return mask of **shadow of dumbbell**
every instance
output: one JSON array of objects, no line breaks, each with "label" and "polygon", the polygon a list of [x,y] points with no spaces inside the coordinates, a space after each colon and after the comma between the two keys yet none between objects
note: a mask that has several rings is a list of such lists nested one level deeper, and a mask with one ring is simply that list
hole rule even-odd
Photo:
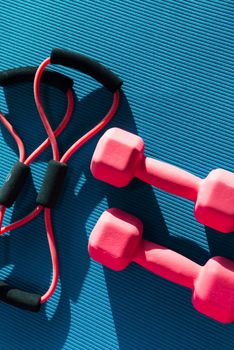
[{"label": "shadow of dumbbell", "polygon": [[221,233],[208,227],[205,227],[205,230],[207,238],[209,249],[211,256],[215,256],[219,255],[223,256],[232,260],[234,260],[234,233],[230,233],[226,234]]}]

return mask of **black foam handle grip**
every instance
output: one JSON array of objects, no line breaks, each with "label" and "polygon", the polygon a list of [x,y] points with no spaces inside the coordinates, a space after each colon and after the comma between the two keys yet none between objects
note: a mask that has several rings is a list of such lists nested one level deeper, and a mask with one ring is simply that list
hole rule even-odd
[{"label": "black foam handle grip", "polygon": [[4,302],[19,308],[30,311],[34,312],[38,312],[40,310],[41,304],[41,296],[37,294],[26,292],[22,290],[16,288],[10,285],[3,281],[0,281],[0,299]]},{"label": "black foam handle grip", "polygon": [[80,54],[70,51],[58,48],[54,48],[51,53],[50,57],[51,59],[51,63],[56,64],[60,64],[68,67],[73,68],[87,74],[95,79],[108,89],[109,91],[114,92],[122,86],[123,82],[118,76],[98,62],[84,55]]},{"label": "black foam handle grip", "polygon": [[67,164],[58,162],[58,161],[51,160],[48,164],[47,168],[42,185],[37,197],[36,202],[38,204],[48,208],[51,208],[55,206],[57,200],[65,178],[67,170]]},{"label": "black foam handle grip", "polygon": [[[38,67],[21,67],[19,68],[11,69],[0,72],[0,86],[4,87],[18,83],[29,82],[33,82],[36,72]],[[45,70],[42,76],[41,80],[42,82],[55,87],[66,93],[68,89],[72,88],[73,84],[74,83],[72,79],[60,73],[53,71]]]},{"label": "black foam handle grip", "polygon": [[6,180],[2,187],[0,189],[0,204],[1,204],[8,208],[12,206],[20,192],[30,172],[30,167],[21,162],[16,162],[8,175]]}]

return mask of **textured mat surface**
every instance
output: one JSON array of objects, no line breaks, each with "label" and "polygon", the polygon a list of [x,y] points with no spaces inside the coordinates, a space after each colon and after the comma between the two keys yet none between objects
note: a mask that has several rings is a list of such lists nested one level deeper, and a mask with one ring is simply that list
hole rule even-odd
[{"label": "textured mat surface", "polygon": [[[234,44],[233,1],[71,1],[58,1],[5,0],[1,5],[0,48],[1,70],[22,65],[38,65],[49,53],[52,47],[72,49],[96,58],[120,75],[125,83],[119,112],[112,123],[141,135],[145,140],[146,154],[174,164],[203,177],[214,167],[223,167],[234,172],[233,84],[234,80],[233,62]],[[234,235],[223,235],[199,225],[193,217],[193,204],[158,191],[136,180],[126,189],[118,190],[94,180],[89,171],[90,158],[99,137],[96,137],[71,159],[69,164],[70,170],[63,198],[52,215],[61,264],[61,277],[57,291],[40,314],[31,314],[0,303],[0,350],[48,350],[70,349],[81,350],[133,350],[215,349],[230,350],[234,348],[234,326],[218,324],[196,312],[191,305],[191,292],[157,277],[133,264],[120,274],[110,271],[90,260],[87,253],[87,239],[101,212],[111,206],[122,208],[140,217],[145,225],[145,237],[168,246],[201,264],[214,255],[222,255],[234,259]],[[1,277],[22,287],[42,293],[48,286],[51,276],[51,267],[42,216],[26,226],[1,239],[0,250]],[[67,131],[59,140],[62,152],[100,118],[111,102],[110,94],[83,75],[67,69],[57,68],[76,79],[77,102],[73,119]],[[45,136],[34,106],[31,84],[8,88],[1,92],[1,109],[9,113],[9,117],[24,138],[29,153]],[[5,224],[31,211],[45,170],[46,160],[52,156],[49,150],[32,165],[32,178],[13,209],[7,212]],[[1,127],[0,144],[1,184],[13,162],[17,158],[15,146],[5,130]],[[54,126],[58,123],[65,109],[65,97],[53,89],[46,88],[44,92],[48,112]]]}]

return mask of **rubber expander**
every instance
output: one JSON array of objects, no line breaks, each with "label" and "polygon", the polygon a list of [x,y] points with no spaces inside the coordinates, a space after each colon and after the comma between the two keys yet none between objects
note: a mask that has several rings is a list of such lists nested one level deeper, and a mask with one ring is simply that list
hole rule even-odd
[{"label": "rubber expander", "polygon": [[[27,66],[29,67],[23,67],[6,70],[0,72],[0,86],[4,87],[19,83],[28,82],[33,82],[38,67]],[[66,93],[69,89],[73,87],[73,83],[74,83],[72,79],[60,73],[54,71],[46,70],[42,77],[42,82],[55,87]]]},{"label": "rubber expander", "polygon": [[37,294],[27,292],[16,288],[10,285],[3,281],[0,281],[0,300],[1,300],[6,303],[10,304],[16,307],[26,310],[34,312],[38,312],[40,310],[41,302],[41,296]]},{"label": "rubber expander", "polygon": [[58,48],[54,48],[50,54],[52,64],[60,64],[77,70],[83,73],[87,74],[95,79],[104,86],[111,92],[113,93],[120,88],[123,82],[117,75],[97,61],[86,56],[78,53]]},{"label": "rubber expander", "polygon": [[42,185],[37,197],[36,202],[36,203],[45,207],[50,208],[54,207],[58,198],[61,189],[66,175],[67,169],[67,164],[59,162],[60,161],[51,160],[48,164],[47,171],[46,171]]},{"label": "rubber expander", "polygon": [[0,203],[6,207],[8,208],[12,206],[20,192],[30,172],[30,167],[19,161],[14,164],[5,182],[1,188],[0,189]]}]

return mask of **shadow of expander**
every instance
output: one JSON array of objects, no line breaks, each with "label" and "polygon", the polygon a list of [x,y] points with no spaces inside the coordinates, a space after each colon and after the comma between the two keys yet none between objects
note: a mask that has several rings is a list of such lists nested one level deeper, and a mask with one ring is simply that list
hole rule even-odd
[{"label": "shadow of expander", "polygon": [[[135,179],[127,188],[118,189],[103,183],[93,178],[89,170],[90,161],[97,142],[104,131],[96,136],[71,159],[66,183],[58,204],[52,215],[58,247],[60,260],[60,270],[61,292],[58,304],[50,321],[43,309],[39,314],[32,314],[6,306],[9,310],[7,316],[12,326],[16,322],[15,313],[19,313],[20,318],[24,315],[24,326],[32,330],[32,338],[34,326],[40,323],[38,338],[48,335],[48,326],[50,326],[50,343],[60,347],[65,342],[70,325],[70,300],[74,301],[78,299],[80,290],[90,264],[90,260],[87,251],[87,238],[91,232],[87,232],[86,225],[90,214],[105,197],[109,207],[117,207],[127,211],[140,218],[144,224],[144,238],[163,244],[187,256],[192,259],[199,255],[204,262],[207,258],[207,253],[194,243],[183,240],[174,239],[168,232],[155,196],[150,186]],[[122,349],[132,349],[128,345],[134,335],[140,349],[144,349],[145,342],[144,333],[145,325],[150,323],[151,331],[155,330],[158,322],[152,323],[151,313],[158,314],[158,303],[165,303],[165,315],[171,311],[173,301],[167,300],[167,290],[159,292],[154,276],[133,264],[127,270],[119,273],[104,268],[104,272],[119,343]],[[51,266],[42,215],[25,227],[18,229],[17,233],[6,237],[0,246],[0,264],[3,266],[10,263],[14,264],[14,268],[9,278],[10,282],[36,292],[40,292],[48,287],[50,279]],[[9,118],[25,142],[28,154],[46,137],[35,107],[32,94],[32,88],[31,84],[21,87],[13,87],[6,89],[5,93],[9,111]],[[95,125],[109,108],[110,102],[110,94],[103,89],[99,89],[84,97],[79,103],[76,99],[74,115],[65,132],[59,139],[61,154],[79,137]],[[15,205],[12,217],[12,222],[26,214],[35,206],[36,191],[31,178],[26,185],[27,191],[22,192]],[[122,92],[120,109],[115,117],[108,127],[118,126],[137,134],[136,125],[129,105],[126,98]],[[45,88],[44,94],[51,102],[47,107],[47,111],[53,126],[57,125],[65,109],[66,99],[53,90],[53,94]],[[48,150],[35,161],[46,162],[51,158],[51,151]],[[84,174],[85,178],[77,195],[73,194],[79,180]],[[153,208],[155,215],[150,217],[150,223],[147,214],[147,208]],[[6,142],[15,147],[7,133],[3,131]],[[39,341],[35,348],[42,349]],[[61,228],[68,228],[69,232],[63,232]],[[177,288],[177,293],[183,293],[181,288]],[[150,315],[146,312],[147,308],[151,309]],[[18,277],[23,275],[24,283]],[[60,339],[57,338],[59,329]],[[174,317],[171,322],[176,322]],[[128,330],[130,335],[125,335]],[[30,283],[26,284],[27,278]],[[43,280],[37,277],[42,276]]]},{"label": "shadow of expander", "polygon": [[[50,340],[51,348],[62,348],[70,328],[71,315],[70,308],[70,300],[77,301],[83,281],[88,270],[90,261],[87,252],[87,234],[85,228],[85,224],[90,212],[85,210],[83,202],[81,206],[83,212],[80,216],[73,209],[77,207],[77,202],[74,189],[84,166],[89,167],[89,160],[83,158],[82,149],[78,158],[83,161],[79,165],[69,162],[69,170],[65,186],[56,209],[52,212],[52,218],[58,249],[60,261],[60,279],[61,289],[58,303],[52,301],[38,314],[29,313],[2,303],[0,307],[6,311],[8,323],[9,321],[15,330],[19,326],[15,319],[23,319],[31,339],[37,349],[43,349],[39,339],[48,336],[48,327],[50,327]],[[7,280],[11,284],[23,289],[38,293],[47,290],[50,281],[51,271],[51,265],[42,214],[26,226],[20,228],[3,239],[0,246],[0,266],[13,265],[14,267]],[[9,111],[8,118],[25,142],[27,154],[29,154],[45,139],[46,135],[35,107],[31,84],[24,84],[24,86],[15,86],[5,89],[5,96]],[[72,118],[65,132],[59,139],[60,153],[63,154],[76,140],[97,123],[108,110],[110,106],[111,96],[103,88],[95,91],[79,102],[75,99],[75,110]],[[13,222],[29,213],[35,206],[35,200],[37,193],[31,176],[28,180],[13,209],[11,221]],[[58,125],[65,110],[66,99],[61,93],[49,88],[43,90],[45,102],[50,101],[46,106],[46,110],[53,128]],[[51,150],[48,149],[34,161],[41,166],[45,166],[47,161],[51,158]],[[1,129],[6,142],[17,154],[17,149],[14,142],[5,129]],[[25,343],[24,335],[18,332],[18,342]],[[1,323],[0,331],[4,332],[4,327]],[[75,229],[74,233],[71,228],[71,221]],[[63,210],[68,206],[69,210]],[[97,202],[93,202],[95,207]]]}]

